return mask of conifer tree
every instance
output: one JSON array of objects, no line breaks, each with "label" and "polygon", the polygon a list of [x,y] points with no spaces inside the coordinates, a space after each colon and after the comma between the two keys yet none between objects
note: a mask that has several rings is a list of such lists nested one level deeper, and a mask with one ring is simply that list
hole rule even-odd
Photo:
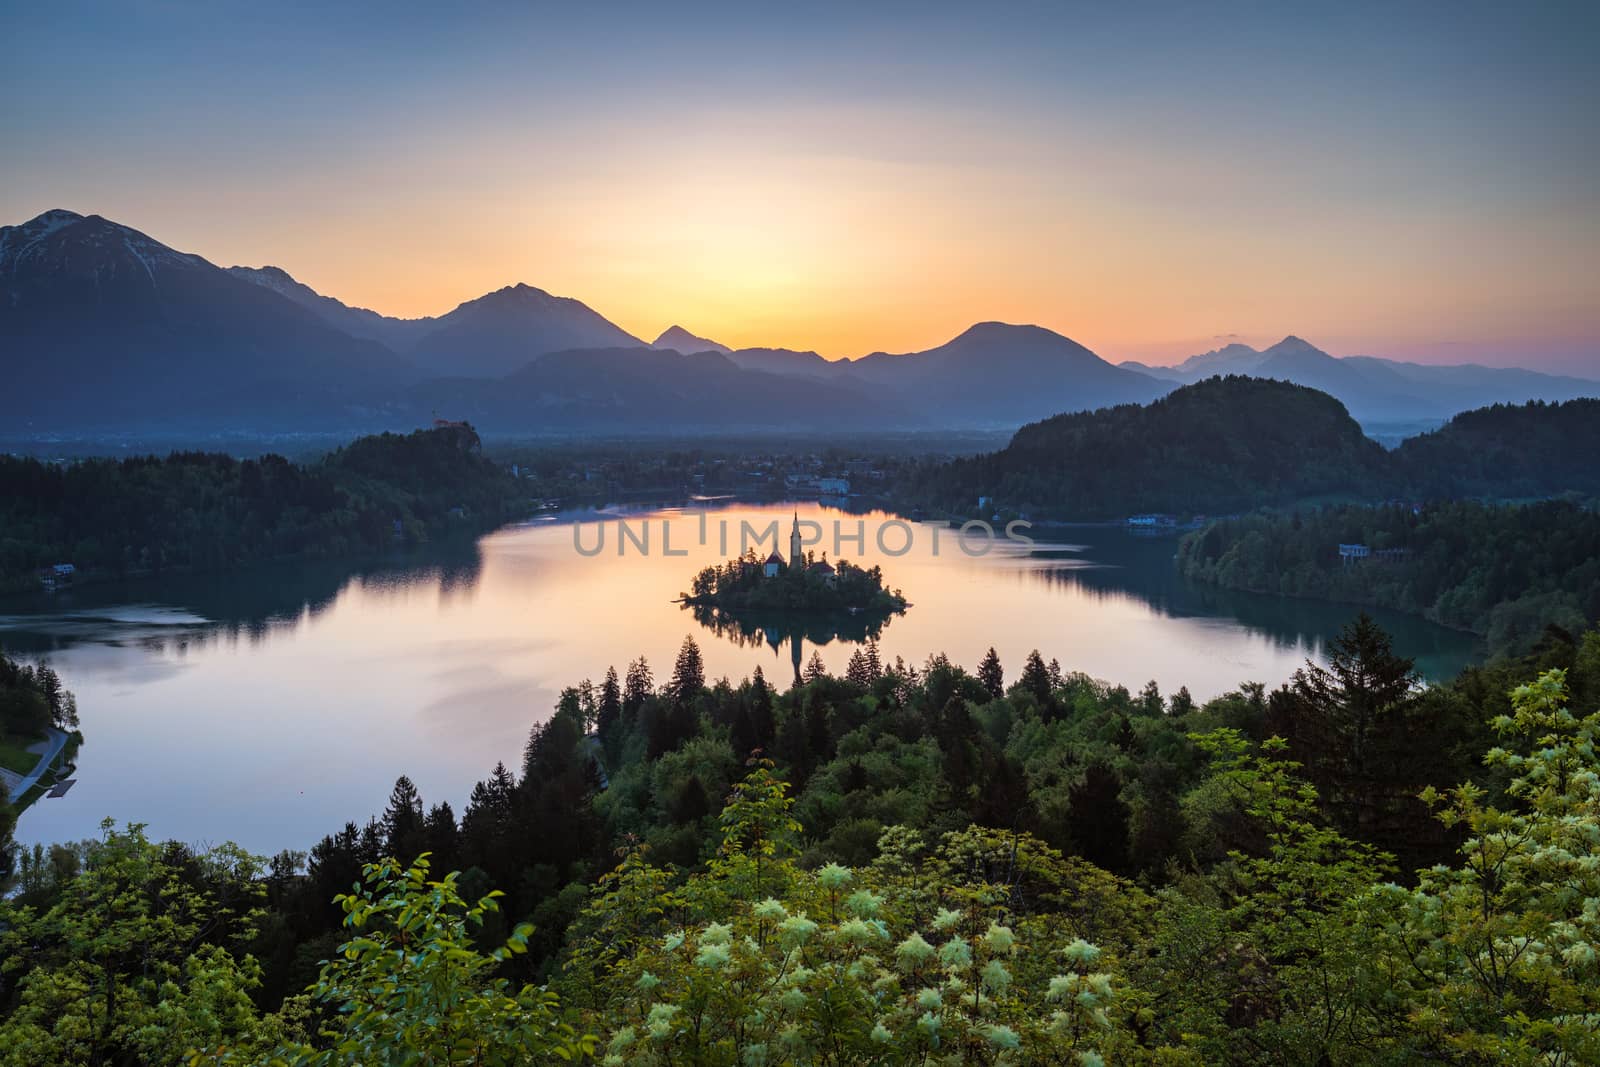
[{"label": "conifer tree", "polygon": [[387,854],[397,856],[403,855],[413,859],[421,852],[425,817],[423,801],[414,783],[406,775],[401,775],[396,782],[383,818]]},{"label": "conifer tree", "polygon": [[629,663],[622,700],[622,710],[624,720],[631,723],[638,714],[645,701],[652,693],[654,686],[653,676],[645,656]]},{"label": "conifer tree", "polygon": [[600,694],[596,725],[597,732],[605,739],[620,720],[622,710],[621,691],[617,673],[614,666],[609,666],[600,690]]},{"label": "conifer tree", "polygon": [[704,666],[701,653],[692,636],[686,636],[676,659],[670,690],[675,703],[681,706],[694,700],[704,687]]},{"label": "conifer tree", "polygon": [[1004,672],[995,648],[991,645],[979,666],[977,676],[979,681],[991,698],[1001,698],[1004,694]]},{"label": "conifer tree", "polygon": [[1028,655],[1019,683],[1024,690],[1034,696],[1039,703],[1044,704],[1049,702],[1052,690],[1052,681],[1050,671],[1045,665],[1039,652],[1036,648]]}]

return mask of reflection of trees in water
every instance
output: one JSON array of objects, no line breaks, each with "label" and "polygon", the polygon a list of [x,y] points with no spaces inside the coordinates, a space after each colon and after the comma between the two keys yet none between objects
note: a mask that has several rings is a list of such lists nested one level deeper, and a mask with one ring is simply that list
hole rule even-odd
[{"label": "reflection of trees in water", "polygon": [[[11,652],[41,654],[90,641],[136,647],[151,653],[185,656],[189,651],[244,643],[254,646],[291,631],[327,612],[352,583],[359,582],[366,593],[382,597],[431,586],[447,597],[472,591],[481,578],[482,557],[474,541],[407,555],[360,562],[334,561],[274,565],[227,573],[175,576],[77,588],[22,603],[21,627],[0,631],[0,640]],[[162,605],[157,607],[128,609],[129,605]]]},{"label": "reflection of trees in water", "polygon": [[795,635],[818,645],[838,640],[859,644],[878,639],[892,617],[845,614],[808,616],[745,614],[733,616],[707,605],[685,605],[700,625],[742,647],[765,645],[776,647]]},{"label": "reflection of trees in water", "polygon": [[843,613],[805,616],[781,614],[744,613],[734,616],[707,605],[685,605],[684,606],[702,627],[740,647],[768,647],[776,652],[788,644],[797,678],[803,661],[803,648],[806,642],[819,647],[838,641],[860,644],[878,640],[894,616]]},{"label": "reflection of trees in water", "polygon": [[[1096,603],[1141,603],[1167,618],[1232,619],[1279,650],[1321,657],[1325,644],[1363,609],[1357,605],[1230,590],[1184,578],[1176,569],[1176,537],[1114,535],[1090,547],[1068,564],[1059,553],[1034,553],[1035,566],[1025,571],[1031,581],[1070,590]],[[1395,639],[1398,651],[1417,659],[1419,669],[1429,678],[1452,677],[1473,660],[1476,640],[1418,617],[1366,608]]]}]

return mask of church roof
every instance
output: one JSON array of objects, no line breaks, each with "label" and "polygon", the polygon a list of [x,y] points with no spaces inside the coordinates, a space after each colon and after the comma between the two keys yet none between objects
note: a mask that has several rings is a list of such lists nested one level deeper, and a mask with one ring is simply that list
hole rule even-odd
[{"label": "church roof", "polygon": [[834,573],[835,569],[828,561],[822,560],[811,565],[809,569],[815,571],[823,573]]},{"label": "church roof", "polygon": [[770,563],[783,563],[784,561],[783,557],[776,551],[773,551],[767,558],[765,562]]}]

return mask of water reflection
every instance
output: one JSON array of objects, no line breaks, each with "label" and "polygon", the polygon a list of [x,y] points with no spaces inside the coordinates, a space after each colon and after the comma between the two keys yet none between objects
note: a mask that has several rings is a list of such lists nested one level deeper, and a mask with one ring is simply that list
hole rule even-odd
[{"label": "water reflection", "polygon": [[[1055,546],[1032,555],[1034,560],[1053,561],[1064,556],[1068,561],[1030,568],[1027,573],[1039,582],[1071,589],[1094,602],[1137,601],[1172,619],[1233,619],[1288,653],[1304,649],[1310,658],[1323,658],[1327,641],[1361,609],[1350,605],[1230,590],[1184,579],[1174,566],[1178,536],[1135,532],[1119,537],[1115,531],[1104,531],[1094,545]],[[1416,660],[1419,673],[1431,680],[1451,678],[1471,661],[1478,641],[1473,635],[1439,626],[1417,616],[1381,609],[1365,609],[1394,637],[1396,647]],[[1076,556],[1092,550],[1092,560]]]},{"label": "water reflection", "polygon": [[[697,571],[738,551],[699,534],[703,520],[764,528],[777,519],[787,528],[796,507],[718,502],[705,508],[612,509],[509,527],[469,545],[439,545],[426,554],[350,564],[324,563],[78,589],[0,602],[0,642],[12,655],[49,659],[76,693],[87,739],[72,794],[31,808],[18,831],[24,842],[86,837],[106,815],[148,822],[153,834],[193,841],[233,839],[260,853],[305,846],[346,820],[381,810],[398,773],[410,775],[429,800],[462,804],[475,781],[521,751],[531,725],[547,716],[564,688],[644,656],[664,677],[686,633],[700,634],[707,677],[741,679],[760,664],[772,678],[791,677],[816,653],[838,675],[861,642],[877,639],[884,659],[920,663],[936,652],[972,669],[993,645],[1012,679],[1032,648],[1072,669],[1136,689],[1152,678],[1168,693],[1183,684],[1202,701],[1252,679],[1276,686],[1355,614],[1350,607],[1221,592],[1184,583],[1172,570],[1173,539],[1137,540],[1114,528],[1057,530],[1032,548],[1002,542],[981,559],[959,553],[951,531],[936,545],[925,528],[903,555],[877,552],[877,534],[896,517],[798,505],[801,521],[866,523],[865,550],[845,553],[854,562],[879,566],[914,606],[886,621],[699,617],[676,602]],[[1381,614],[1380,621],[1430,678],[1450,676],[1472,655],[1474,639],[1407,617]],[[683,556],[620,550],[613,536],[598,557],[575,551],[573,523],[623,517],[668,524]]]},{"label": "water reflection", "polygon": [[791,661],[793,682],[800,682],[805,656],[806,641],[819,650],[835,642],[863,645],[870,641],[878,641],[894,616],[849,615],[845,614],[805,618],[779,614],[742,613],[734,617],[706,605],[682,605],[702,628],[743,648],[764,646],[776,652],[787,649]]},{"label": "water reflection", "polygon": [[149,653],[183,655],[219,644],[256,646],[302,627],[330,610],[346,588],[359,587],[374,599],[406,596],[419,585],[435,588],[446,597],[468,594],[481,578],[483,561],[479,543],[471,541],[431,548],[425,552],[363,561],[324,561],[270,565],[227,574],[183,575],[79,587],[9,598],[0,611],[0,643],[12,654],[40,657],[87,642],[138,647]]}]

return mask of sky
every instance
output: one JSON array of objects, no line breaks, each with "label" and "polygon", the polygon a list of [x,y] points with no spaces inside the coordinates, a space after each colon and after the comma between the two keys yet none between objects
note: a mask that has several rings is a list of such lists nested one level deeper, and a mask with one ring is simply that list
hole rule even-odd
[{"label": "sky", "polygon": [[1166,364],[1237,339],[1260,346],[1293,332],[1334,353],[1514,365],[1600,377],[1600,3],[1211,4],[537,5],[212,3],[0,4],[0,223],[17,223],[53,207],[103,215],[220,264],[278,265],[321,292],[392,315],[431,315],[516,281],[577,298],[647,341],[672,323],[728,344],[814,349],[829,357],[930,348],[979,320],[1039,323],[1110,357]]}]

